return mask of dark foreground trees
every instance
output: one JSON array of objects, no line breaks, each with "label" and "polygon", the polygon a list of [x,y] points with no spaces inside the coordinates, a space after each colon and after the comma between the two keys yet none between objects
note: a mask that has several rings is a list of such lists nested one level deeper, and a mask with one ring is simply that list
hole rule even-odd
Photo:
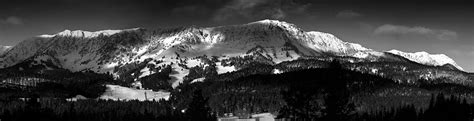
[{"label": "dark foreground trees", "polygon": [[37,120],[44,121],[127,121],[138,120],[142,121],[161,120],[179,120],[181,114],[173,110],[166,101],[160,102],[150,102],[128,101],[129,102],[121,101],[113,101],[91,100],[80,100],[76,102],[70,102],[58,99],[31,99],[27,101],[18,100],[2,101],[1,103],[0,118],[3,121],[26,121]]},{"label": "dark foreground trees", "polygon": [[474,104],[468,104],[465,99],[455,96],[447,96],[440,94],[436,96],[432,96],[429,107],[426,109],[419,109],[412,105],[405,105],[398,107],[394,107],[383,110],[376,111],[370,112],[362,113],[354,117],[354,120],[377,121],[472,121],[474,118]]},{"label": "dark foreground trees", "polygon": [[0,119],[3,121],[78,121],[212,121],[217,119],[208,106],[208,100],[202,96],[201,91],[195,91],[193,96],[189,98],[191,101],[188,108],[184,111],[176,108],[171,101],[164,100],[154,101],[139,101],[135,100],[125,101],[101,100],[90,99],[74,101],[68,101],[64,99],[54,98],[42,98],[34,97],[23,99],[0,99]]},{"label": "dark foreground trees", "polygon": [[213,114],[211,109],[208,105],[208,99],[205,99],[202,95],[202,91],[200,90],[198,90],[194,92],[193,96],[192,101],[189,106],[189,108],[185,111],[186,117],[188,121],[211,121],[216,120],[216,116]]},{"label": "dark foreground trees", "polygon": [[[144,121],[153,120],[176,121],[186,121],[195,120],[199,121],[216,120],[216,116],[222,116],[226,113],[234,113],[234,115],[249,116],[246,114],[269,112],[290,120],[305,120],[342,121],[351,120],[358,121],[362,120],[369,121],[405,121],[409,120],[428,121],[465,121],[472,120],[474,106],[459,97],[433,96],[430,106],[426,109],[421,109],[414,105],[408,105],[367,112],[356,112],[353,98],[356,92],[369,93],[376,90],[399,86],[394,81],[377,76],[343,69],[337,62],[333,62],[329,68],[297,70],[281,70],[287,73],[277,74],[254,74],[257,70],[245,70],[226,74],[207,79],[203,82],[193,83],[185,83],[172,90],[170,100],[150,101],[109,101],[89,99],[71,102],[59,97],[54,98],[44,96],[40,99],[33,97],[27,100],[21,100],[17,98],[0,98],[0,117],[1,121],[36,120],[61,121]],[[84,86],[71,83],[70,85],[76,86],[77,92],[89,89]],[[263,65],[254,65],[264,72],[273,69]],[[52,85],[44,87],[52,88],[62,87],[62,85]],[[0,94],[10,90],[14,92],[13,88],[8,90],[0,90]],[[80,95],[89,93],[76,93]]]},{"label": "dark foreground trees", "polygon": [[[210,112],[203,111],[203,108],[195,108],[190,111],[194,113],[183,113],[180,111],[174,109],[169,101],[162,100],[160,101],[115,101],[93,100],[79,100],[75,102],[62,100],[63,99],[43,99],[33,98],[25,101],[21,100],[4,100],[0,101],[0,118],[3,121],[158,121],[200,121],[215,120],[217,117],[200,117],[196,114],[203,114],[206,116],[212,116]],[[200,107],[201,101],[197,101],[199,102],[193,103],[198,105],[191,107]]]}]

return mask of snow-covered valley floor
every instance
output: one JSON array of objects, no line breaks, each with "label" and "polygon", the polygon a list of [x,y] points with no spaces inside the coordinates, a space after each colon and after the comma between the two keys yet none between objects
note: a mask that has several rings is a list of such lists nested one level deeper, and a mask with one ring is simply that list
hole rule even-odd
[{"label": "snow-covered valley floor", "polygon": [[151,101],[154,100],[159,101],[157,100],[163,99],[168,100],[170,95],[170,93],[168,92],[160,91],[156,92],[151,90],[143,90],[124,87],[117,85],[106,85],[107,89],[105,93],[101,96],[100,95],[99,99],[112,100],[138,100],[143,101],[147,100]]}]

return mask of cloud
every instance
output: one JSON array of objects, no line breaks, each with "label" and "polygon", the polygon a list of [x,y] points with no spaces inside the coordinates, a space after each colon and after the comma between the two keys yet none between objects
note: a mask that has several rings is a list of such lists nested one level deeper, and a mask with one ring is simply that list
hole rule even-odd
[{"label": "cloud", "polygon": [[23,20],[20,18],[15,16],[11,16],[9,17],[8,17],[4,19],[0,19],[0,23],[3,24],[19,25],[23,24]]},{"label": "cloud", "polygon": [[398,38],[407,38],[420,37],[429,39],[446,40],[457,40],[458,36],[458,34],[454,31],[449,30],[433,29],[418,26],[414,27],[410,27],[406,26],[398,25],[385,24],[376,28],[373,33],[374,35],[381,36],[386,36]]},{"label": "cloud", "polygon": [[209,14],[210,10],[205,6],[201,5],[186,5],[188,6],[177,7],[172,9],[171,11],[172,15],[187,16],[206,16],[204,15]]},{"label": "cloud", "polygon": [[217,21],[223,21],[237,19],[285,19],[289,14],[294,13],[304,13],[310,5],[309,3],[298,3],[291,0],[233,0],[228,3],[221,8],[216,10],[215,14],[213,15],[212,20]]},{"label": "cloud", "polygon": [[352,10],[343,10],[345,11],[341,11],[337,13],[336,17],[341,18],[354,18],[364,16],[360,13],[356,12]]}]

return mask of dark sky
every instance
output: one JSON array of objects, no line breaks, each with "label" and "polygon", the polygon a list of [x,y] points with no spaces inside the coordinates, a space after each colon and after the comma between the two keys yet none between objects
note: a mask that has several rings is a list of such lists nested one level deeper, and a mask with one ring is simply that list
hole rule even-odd
[{"label": "dark sky", "polygon": [[474,0],[0,0],[0,45],[14,45],[29,37],[44,34],[53,34],[67,29],[74,30],[78,29],[92,31],[107,29],[123,29],[141,27],[151,29],[163,27],[192,26],[212,26],[247,23],[263,19],[276,19],[293,23],[307,31],[320,31],[332,33],[345,41],[359,43],[366,47],[381,51],[396,49],[409,52],[424,51],[431,53],[444,53],[452,58],[467,71],[474,72],[474,13]]}]

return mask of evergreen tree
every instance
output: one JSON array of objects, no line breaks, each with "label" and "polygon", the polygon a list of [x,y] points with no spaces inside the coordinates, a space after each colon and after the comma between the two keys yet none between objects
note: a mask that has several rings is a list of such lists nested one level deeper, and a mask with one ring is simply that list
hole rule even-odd
[{"label": "evergreen tree", "polygon": [[217,119],[212,113],[210,108],[209,108],[207,99],[202,96],[202,90],[196,90],[195,92],[194,90],[192,101],[189,106],[185,113],[188,118],[187,120],[192,121],[212,121]]},{"label": "evergreen tree", "polygon": [[348,87],[348,83],[351,78],[347,78],[341,64],[336,60],[335,60],[331,62],[329,71],[332,71],[331,75],[327,75],[334,78],[334,79],[323,80],[328,83],[327,90],[327,94],[324,100],[325,106],[326,107],[323,111],[325,114],[324,119],[330,121],[344,121],[349,119],[349,115],[353,112],[355,106],[351,103],[351,96]]}]

